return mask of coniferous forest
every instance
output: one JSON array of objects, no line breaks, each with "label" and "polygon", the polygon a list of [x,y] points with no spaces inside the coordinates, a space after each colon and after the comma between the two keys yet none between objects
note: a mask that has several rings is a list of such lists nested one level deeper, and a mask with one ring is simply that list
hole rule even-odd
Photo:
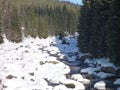
[{"label": "coniferous forest", "polygon": [[104,58],[102,57],[110,58],[111,62],[115,63],[116,65],[120,65],[120,0],[83,0],[83,5],[81,5],[81,6],[66,2],[61,2],[58,0],[0,0],[0,43],[4,42],[3,41],[3,35],[5,35],[7,39],[8,39],[13,42],[21,42],[24,34],[25,38],[29,36],[34,37],[45,38],[49,36],[60,35],[66,35],[67,33],[72,34],[74,34],[77,30],[79,34],[78,41],[78,45],[83,53],[89,53],[95,58]]},{"label": "coniferous forest", "polygon": [[19,42],[23,40],[22,39],[23,33],[25,37],[30,36],[35,38],[36,37],[45,38],[51,35],[51,36],[61,34],[59,35],[63,35],[67,34],[65,32],[69,33],[70,34],[74,34],[76,30],[77,25],[78,11],[80,7],[76,5],[66,2],[61,2],[57,0],[0,0],[0,38],[0,42],[2,43],[3,41],[2,34],[5,34],[8,40],[15,42]]},{"label": "coniferous forest", "polygon": [[112,62],[116,64],[116,65],[120,65],[120,0],[83,0],[83,7],[82,5],[81,10],[79,18],[78,31],[80,35],[79,36],[78,41],[80,49],[80,51],[85,52],[83,53],[88,53],[88,52],[94,56],[92,57],[99,58],[104,57],[108,58],[109,57],[111,61]]}]

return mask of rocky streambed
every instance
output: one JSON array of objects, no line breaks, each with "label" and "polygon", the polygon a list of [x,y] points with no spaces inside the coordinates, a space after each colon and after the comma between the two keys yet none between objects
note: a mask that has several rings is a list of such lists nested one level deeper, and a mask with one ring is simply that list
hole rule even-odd
[{"label": "rocky streambed", "polygon": [[0,90],[120,90],[120,72],[119,68],[110,63],[108,59],[96,59],[92,58],[89,54],[84,54],[80,53],[78,48],[77,46],[77,42],[76,37],[67,37],[63,39],[65,40],[61,40],[57,37],[50,37],[46,39],[42,39],[36,38],[37,39],[30,38],[26,38],[23,42],[19,43],[12,43],[5,39],[3,44],[0,45]]},{"label": "rocky streambed", "polygon": [[[91,81],[83,81],[86,89],[84,90],[100,90],[98,89],[103,90],[118,90],[116,89],[120,87],[120,83],[118,84],[114,84],[115,80],[120,78],[120,76],[118,73],[117,75],[117,70],[116,70],[112,67],[109,66],[107,67],[106,68],[101,66],[99,70],[94,71],[95,73],[96,74],[91,73],[91,74],[87,72],[82,72],[84,69],[89,68],[95,68],[99,67],[97,66],[93,63],[86,63],[83,61],[78,60],[74,61],[67,61],[63,60],[64,63],[70,67],[71,71],[69,75],[68,74],[68,78],[70,78],[71,80],[72,75],[78,74],[82,75],[82,77],[87,79]],[[102,77],[101,79],[102,75],[101,77],[97,76],[97,72],[99,75],[99,73],[103,74],[101,73],[105,74],[102,76],[106,75],[103,79]],[[102,88],[104,89],[99,89]]]},{"label": "rocky streambed", "polygon": [[[70,67],[70,73],[66,75],[67,79],[72,79],[80,82],[84,84],[85,86],[85,90],[100,90],[98,89],[103,90],[117,90],[120,86],[120,82],[115,83],[116,81],[120,79],[120,71],[118,67],[116,70],[116,67],[106,59],[102,58],[101,59],[97,59],[91,58],[93,57],[87,54],[82,54],[78,52],[67,52],[67,53],[60,49],[61,51],[60,53],[56,53],[52,54],[49,52],[49,55],[58,58],[56,59],[62,62]],[[67,43],[69,42],[62,44],[66,47],[63,48],[65,49],[70,46],[71,43]],[[63,56],[62,58],[58,56],[60,55],[58,54],[62,54]],[[57,45],[52,44],[52,45],[57,46]],[[59,45],[58,48],[60,48]]]}]

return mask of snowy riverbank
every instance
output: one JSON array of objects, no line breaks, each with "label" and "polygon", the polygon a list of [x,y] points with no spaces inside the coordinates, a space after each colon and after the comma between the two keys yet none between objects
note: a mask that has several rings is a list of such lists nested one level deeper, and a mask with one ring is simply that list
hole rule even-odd
[{"label": "snowy riverbank", "polygon": [[[63,40],[61,40],[57,37],[50,37],[46,39],[40,39],[38,38],[34,39],[30,37],[29,38],[25,38],[21,43],[12,43],[10,42],[6,39],[4,39],[4,43],[0,45],[0,90],[3,88],[3,90],[60,90],[85,90],[86,86],[86,85],[91,83],[91,80],[82,76],[81,73],[93,74],[98,77],[103,78],[102,79],[95,83],[93,88],[100,88],[105,89],[106,87],[106,82],[101,80],[107,76],[116,75],[103,72],[100,71],[103,66],[105,67],[106,65],[115,68],[113,69],[117,69],[115,66],[108,61],[104,59],[98,60],[100,59],[95,60],[91,60],[87,59],[83,62],[89,64],[89,67],[85,68],[84,69],[77,65],[80,65],[80,62],[75,60],[78,58],[82,57],[84,55],[78,51],[77,43],[76,39],[77,37],[73,36],[75,37],[66,37],[65,39],[66,43],[63,43]],[[79,73],[74,73],[68,78],[69,73],[70,75],[72,64],[78,66],[76,67],[80,67],[79,69]],[[120,85],[120,79],[115,79],[117,80],[113,83]],[[101,65],[99,67],[99,65],[95,67],[92,65],[96,64],[96,63]],[[99,71],[99,73],[97,72],[95,71]]]}]

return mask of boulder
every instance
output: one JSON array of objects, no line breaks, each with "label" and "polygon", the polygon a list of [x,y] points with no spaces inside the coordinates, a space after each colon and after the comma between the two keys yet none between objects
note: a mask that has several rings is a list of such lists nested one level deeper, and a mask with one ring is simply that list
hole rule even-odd
[{"label": "boulder", "polygon": [[100,81],[94,84],[94,88],[98,89],[99,90],[105,90],[106,88],[106,83],[104,81]]},{"label": "boulder", "polygon": [[102,67],[101,70],[103,72],[112,74],[116,74],[116,70],[112,67],[108,66],[109,67]]}]

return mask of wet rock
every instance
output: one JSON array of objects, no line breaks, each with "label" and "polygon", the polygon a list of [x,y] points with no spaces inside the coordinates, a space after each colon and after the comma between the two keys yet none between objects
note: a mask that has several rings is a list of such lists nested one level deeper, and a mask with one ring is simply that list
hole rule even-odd
[{"label": "wet rock", "polygon": [[0,77],[0,83],[1,85],[2,80]]},{"label": "wet rock", "polygon": [[104,81],[100,81],[94,84],[94,88],[101,90],[105,90],[106,88],[106,83]]},{"label": "wet rock", "polygon": [[93,80],[94,80],[96,76],[93,74],[90,74],[86,75],[86,78],[92,81]]},{"label": "wet rock", "polygon": [[7,79],[18,78],[12,75],[9,75],[5,78]]},{"label": "wet rock", "polygon": [[112,74],[116,74],[116,70],[112,67],[108,66],[109,67],[102,67],[101,70],[103,72]]},{"label": "wet rock", "polygon": [[119,75],[120,75],[120,69],[117,69],[116,74]]},{"label": "wet rock", "polygon": [[70,84],[66,84],[64,85],[68,88],[75,88],[75,85],[72,83],[68,83]]},{"label": "wet rock", "polygon": [[74,74],[80,73],[80,67],[78,66],[70,66],[71,72],[69,73]]},{"label": "wet rock", "polygon": [[84,55],[79,59],[84,62],[86,59],[92,59],[94,58],[90,55]]},{"label": "wet rock", "polygon": [[62,41],[62,44],[66,44],[69,45],[71,43],[67,42],[64,38]]},{"label": "wet rock", "polygon": [[34,76],[34,72],[30,72],[32,73],[29,73],[29,75]]}]

